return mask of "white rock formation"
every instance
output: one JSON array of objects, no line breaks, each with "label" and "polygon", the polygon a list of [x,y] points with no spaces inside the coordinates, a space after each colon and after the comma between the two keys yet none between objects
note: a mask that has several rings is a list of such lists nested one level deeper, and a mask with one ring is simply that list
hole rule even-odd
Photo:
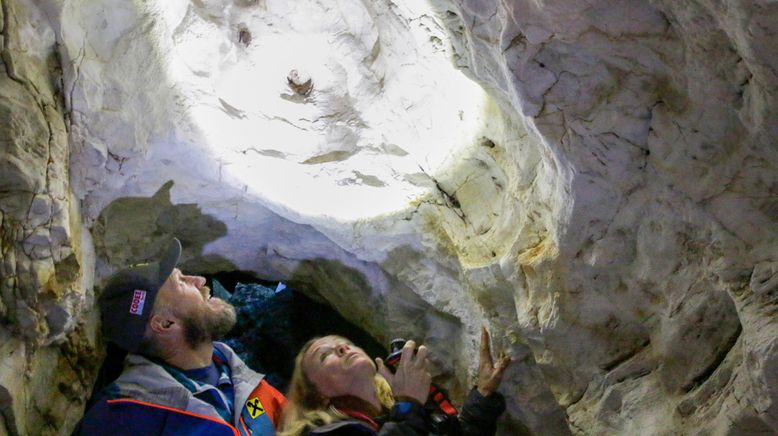
[{"label": "white rock formation", "polygon": [[[426,342],[436,355],[437,370],[457,395],[470,387],[479,325],[489,324],[497,344],[517,357],[503,388],[510,406],[501,430],[504,434],[745,434],[778,432],[777,210],[778,93],[778,5],[771,1],[559,0],[443,0],[419,1],[283,0],[2,0],[4,80],[54,108],[62,95],[65,115],[49,131],[68,130],[69,150],[61,145],[55,158],[27,163],[13,167],[41,183],[18,186],[3,174],[1,190],[36,193],[0,209],[28,232],[20,238],[3,229],[3,250],[54,264],[74,252],[77,274],[66,281],[73,285],[53,300],[42,300],[41,281],[2,287],[0,337],[35,339],[35,350],[85,356],[96,351],[84,343],[94,323],[75,328],[91,301],[92,235],[99,279],[116,266],[151,253],[166,234],[175,233],[185,242],[189,268],[200,271],[239,268],[316,292],[379,339],[405,334]],[[0,364],[0,432],[21,433],[34,426],[19,404],[26,388],[10,385],[4,368],[42,372],[2,354]],[[48,217],[53,198],[68,205],[69,216]],[[32,302],[32,315],[4,308],[19,301]],[[21,152],[3,149],[0,164],[19,162]],[[29,103],[2,113],[3,122],[36,105]],[[51,266],[31,266],[39,277],[50,277]],[[23,55],[33,70],[13,73]],[[82,224],[91,230],[82,237],[72,232]],[[15,101],[3,86],[0,102]],[[70,185],[63,175],[70,152]],[[7,293],[24,288],[26,300]],[[51,420],[68,425],[62,411]],[[67,203],[70,191],[81,201]]]}]

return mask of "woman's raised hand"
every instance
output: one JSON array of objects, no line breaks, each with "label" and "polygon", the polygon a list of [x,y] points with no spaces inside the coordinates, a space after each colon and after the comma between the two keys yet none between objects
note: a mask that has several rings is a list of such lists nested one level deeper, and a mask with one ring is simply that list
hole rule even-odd
[{"label": "woman's raised hand", "polygon": [[394,374],[391,373],[380,358],[376,358],[376,362],[379,373],[388,381],[392,389],[394,397],[399,400],[408,399],[414,400],[422,404],[426,402],[431,381],[431,377],[427,369],[428,365],[427,357],[428,349],[423,345],[419,346],[418,350],[414,353],[416,345],[414,341],[408,340],[404,346],[401,353],[401,357]]},{"label": "woman's raised hand", "polygon": [[511,362],[511,358],[507,356],[500,357],[495,365],[491,354],[490,337],[486,328],[482,326],[478,380],[477,389],[481,395],[485,397],[490,395],[497,390],[501,382],[505,370]]}]

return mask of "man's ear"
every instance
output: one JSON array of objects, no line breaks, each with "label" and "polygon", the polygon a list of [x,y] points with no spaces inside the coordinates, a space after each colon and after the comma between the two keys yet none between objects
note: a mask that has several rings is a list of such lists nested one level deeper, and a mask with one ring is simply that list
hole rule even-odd
[{"label": "man's ear", "polygon": [[154,314],[149,318],[149,325],[151,329],[154,333],[163,335],[168,334],[176,327],[177,320],[173,317],[164,312],[160,313]]}]

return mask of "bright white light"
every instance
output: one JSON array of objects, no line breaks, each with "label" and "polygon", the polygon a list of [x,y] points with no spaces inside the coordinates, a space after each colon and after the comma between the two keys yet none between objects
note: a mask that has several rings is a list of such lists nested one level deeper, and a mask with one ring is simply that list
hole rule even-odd
[{"label": "bright white light", "polygon": [[[431,18],[432,11],[414,11],[412,17],[393,18],[384,11],[368,11],[360,0],[333,1],[331,8],[323,8],[316,1],[267,2],[265,10],[233,7],[225,9],[221,15],[188,12],[183,14],[180,7],[170,7],[168,17],[173,42],[169,47],[170,76],[182,93],[190,120],[201,132],[214,157],[223,164],[225,178],[233,184],[246,186],[246,192],[267,199],[272,206],[303,216],[328,216],[340,221],[350,221],[403,210],[431,185],[418,182],[422,172],[433,176],[455,160],[458,152],[474,142],[480,133],[487,100],[485,92],[453,67],[444,48],[448,46],[443,32]],[[306,97],[295,94],[286,81],[292,69],[312,78],[314,91]],[[246,28],[252,35],[248,45],[238,41],[238,28]]]}]

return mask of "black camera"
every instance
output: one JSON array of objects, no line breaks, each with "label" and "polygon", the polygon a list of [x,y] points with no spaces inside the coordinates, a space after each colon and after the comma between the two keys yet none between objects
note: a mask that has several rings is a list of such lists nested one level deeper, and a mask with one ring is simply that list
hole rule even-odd
[{"label": "black camera", "polygon": [[[428,413],[430,420],[431,434],[453,436],[462,434],[462,430],[457,417],[458,412],[449,399],[447,392],[437,385],[433,383],[430,384],[429,395],[424,406]],[[384,361],[389,369],[394,373],[400,360],[403,348],[407,341],[401,338],[395,338],[390,343],[390,351]]]},{"label": "black camera", "polygon": [[390,353],[386,356],[385,362],[388,368],[393,372],[396,370],[396,365],[398,364],[401,357],[402,350],[405,345],[407,341],[401,338],[395,338],[390,343]]}]

